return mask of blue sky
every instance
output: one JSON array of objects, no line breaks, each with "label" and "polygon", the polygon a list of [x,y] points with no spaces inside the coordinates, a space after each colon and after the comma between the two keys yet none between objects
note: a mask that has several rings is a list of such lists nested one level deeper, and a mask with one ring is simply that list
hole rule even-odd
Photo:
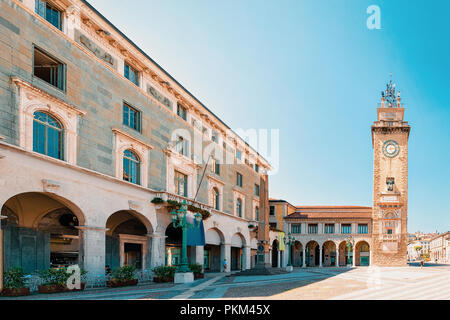
[{"label": "blue sky", "polygon": [[[237,0],[222,1],[210,0],[127,1],[125,6],[123,0],[90,0],[89,2],[227,124],[232,128],[280,129],[280,171],[270,179],[270,196],[284,199],[295,205],[372,205],[372,151],[370,126],[376,119],[376,107],[391,72],[406,106],[405,119],[412,126],[409,144],[409,198],[408,231],[450,231],[450,212],[445,202],[450,195],[450,129],[448,125],[450,118],[450,48],[448,18],[450,1],[397,0],[393,1],[337,0],[318,1],[308,0],[277,1]],[[369,30],[366,26],[368,5],[378,5],[381,10],[381,30]]]}]

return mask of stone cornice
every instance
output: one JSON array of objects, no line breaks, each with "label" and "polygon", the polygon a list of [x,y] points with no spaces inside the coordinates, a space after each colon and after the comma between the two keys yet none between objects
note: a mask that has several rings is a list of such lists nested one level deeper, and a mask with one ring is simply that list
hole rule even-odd
[{"label": "stone cornice", "polygon": [[138,144],[150,150],[154,148],[153,146],[139,139],[124,131],[119,128],[115,127],[114,127],[110,129],[114,132],[113,133],[124,136]]},{"label": "stone cornice", "polygon": [[213,180],[218,183],[222,185],[225,185],[225,182],[223,181],[211,174],[207,174],[207,177],[212,180]]},{"label": "stone cornice", "polygon": [[12,76],[11,78],[11,82],[22,88],[26,88],[35,93],[46,98],[47,99],[58,104],[66,109],[67,109],[81,116],[86,115],[85,111],[79,109],[73,105],[64,101],[57,97],[45,91],[34,86],[30,83],[16,76]]}]

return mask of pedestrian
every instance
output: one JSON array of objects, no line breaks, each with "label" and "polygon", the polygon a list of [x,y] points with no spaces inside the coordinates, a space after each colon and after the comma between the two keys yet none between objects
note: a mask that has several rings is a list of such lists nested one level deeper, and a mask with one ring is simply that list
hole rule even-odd
[{"label": "pedestrian", "polygon": [[223,271],[226,272],[227,272],[227,262],[225,258],[223,261]]},{"label": "pedestrian", "polygon": [[422,259],[420,262],[421,269],[422,268],[423,268],[424,263]]}]

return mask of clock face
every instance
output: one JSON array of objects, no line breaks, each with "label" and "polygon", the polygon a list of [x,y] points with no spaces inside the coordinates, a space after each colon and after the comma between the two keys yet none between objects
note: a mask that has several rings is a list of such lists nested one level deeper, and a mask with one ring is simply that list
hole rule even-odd
[{"label": "clock face", "polygon": [[396,141],[392,140],[387,140],[383,145],[383,153],[386,157],[393,158],[397,156],[400,150],[399,144]]}]

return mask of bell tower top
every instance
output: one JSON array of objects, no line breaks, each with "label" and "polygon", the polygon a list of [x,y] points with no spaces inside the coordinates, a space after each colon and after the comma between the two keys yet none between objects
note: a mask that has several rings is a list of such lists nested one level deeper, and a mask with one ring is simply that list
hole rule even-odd
[{"label": "bell tower top", "polygon": [[385,91],[381,91],[381,104],[378,108],[378,121],[403,121],[404,111],[404,106],[401,102],[400,91],[396,91],[396,84],[392,82],[392,73],[390,76],[390,80],[386,87]]},{"label": "bell tower top", "polygon": [[405,111],[403,103],[401,102],[400,91],[396,91],[396,84],[392,82],[392,73],[389,83],[387,83],[385,90],[381,92],[381,102],[377,108],[377,119],[372,126],[372,139],[374,132],[382,132],[386,133],[389,132],[400,131],[407,132],[408,136],[409,136],[410,127],[406,121],[403,121],[404,117],[404,111]]}]

